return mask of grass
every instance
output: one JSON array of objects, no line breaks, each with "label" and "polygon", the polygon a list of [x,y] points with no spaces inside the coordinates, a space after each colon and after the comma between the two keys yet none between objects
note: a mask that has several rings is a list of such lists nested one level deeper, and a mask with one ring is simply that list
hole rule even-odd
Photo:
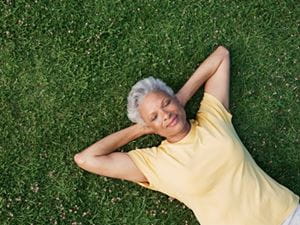
[{"label": "grass", "polygon": [[[2,225],[50,224],[153,225],[198,224],[191,211],[178,202],[169,200],[167,196],[147,190],[129,182],[96,176],[78,169],[73,162],[73,155],[102,137],[130,125],[126,115],[126,97],[132,85],[141,78],[151,75],[161,78],[177,91],[202,60],[218,45],[222,44],[230,49],[232,61],[231,96],[231,108],[234,125],[244,143],[257,162],[267,173],[299,195],[300,191],[299,127],[299,45],[299,3],[293,0],[279,1],[264,0],[247,2],[219,0],[203,1],[157,1],[116,1],[21,1],[6,0],[0,2],[0,149],[0,220]],[[154,136],[148,136],[135,141],[124,147],[123,151],[158,144],[160,139]],[[199,91],[186,108],[190,118],[194,117],[203,91]]]}]

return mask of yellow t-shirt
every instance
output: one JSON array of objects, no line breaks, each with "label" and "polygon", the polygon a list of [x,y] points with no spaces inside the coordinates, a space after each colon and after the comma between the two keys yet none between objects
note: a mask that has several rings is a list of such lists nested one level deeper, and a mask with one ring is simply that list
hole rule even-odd
[{"label": "yellow t-shirt", "polygon": [[166,139],[157,147],[138,149],[130,151],[129,155],[150,183],[138,183],[147,188],[164,193],[177,199],[182,202],[193,211],[201,225],[280,225],[296,208],[299,201],[299,197],[267,175],[255,162],[244,146],[236,133],[231,121],[232,116],[216,98],[208,93],[205,93],[195,120],[191,120],[191,130],[183,139],[175,143],[169,143]]}]

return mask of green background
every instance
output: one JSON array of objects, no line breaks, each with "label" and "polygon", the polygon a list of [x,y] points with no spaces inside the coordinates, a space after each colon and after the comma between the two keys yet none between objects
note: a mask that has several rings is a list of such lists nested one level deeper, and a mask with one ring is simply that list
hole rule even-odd
[{"label": "green background", "polygon": [[[198,224],[192,212],[177,201],[129,182],[101,177],[80,170],[73,162],[73,155],[106,135],[130,125],[126,115],[126,99],[132,85],[139,80],[151,75],[162,79],[177,92],[201,62],[219,45],[225,45],[231,52],[231,110],[233,114],[233,123],[243,142],[258,164],[272,177],[299,195],[300,191],[299,120],[299,23],[299,1],[262,0],[254,1],[204,0],[200,1],[143,0],[131,1],[112,0],[94,1],[57,0],[49,1],[20,1],[6,0],[0,2],[0,204],[0,223],[4,225],[51,224],[152,225],[194,225]],[[152,135],[137,140],[124,147],[122,151],[159,144],[161,138]],[[194,117],[204,90],[199,90],[186,107],[189,119]]]}]

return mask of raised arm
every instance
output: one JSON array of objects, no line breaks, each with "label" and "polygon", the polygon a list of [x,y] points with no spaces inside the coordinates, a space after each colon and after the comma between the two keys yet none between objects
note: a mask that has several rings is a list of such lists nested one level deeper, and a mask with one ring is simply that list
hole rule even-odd
[{"label": "raised arm", "polygon": [[229,107],[229,91],[230,69],[230,61],[229,52],[224,46],[219,46],[210,56],[206,58],[203,62],[192,75],[189,79],[183,86],[176,95],[180,103],[184,106],[195,93],[202,85],[205,81],[205,91],[215,96],[224,106],[228,111]]},{"label": "raised arm", "polygon": [[85,170],[96,174],[105,176],[133,181],[143,182],[147,181],[145,177],[135,165],[127,153],[117,152],[113,152],[117,149],[125,145],[131,141],[151,132],[150,128],[148,128],[138,124],[136,124],[105,137],[74,156],[74,159],[78,166]]}]

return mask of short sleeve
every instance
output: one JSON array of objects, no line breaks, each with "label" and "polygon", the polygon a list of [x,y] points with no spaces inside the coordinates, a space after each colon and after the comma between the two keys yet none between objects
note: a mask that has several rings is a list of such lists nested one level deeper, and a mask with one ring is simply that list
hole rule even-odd
[{"label": "short sleeve", "polygon": [[157,147],[153,147],[151,148],[147,148],[132,150],[128,152],[129,157],[132,159],[135,164],[141,171],[147,179],[148,181],[147,183],[139,182],[136,183],[146,188],[153,190],[158,191],[158,186],[159,182],[158,181],[158,177],[159,177],[155,168],[156,168],[155,163],[157,161],[158,149]]},{"label": "short sleeve", "polygon": [[196,116],[196,120],[199,122],[204,119],[206,119],[214,121],[222,121],[226,123],[231,123],[232,118],[232,114],[226,110],[226,109],[220,101],[214,96],[204,91],[204,95],[202,100],[200,104],[200,107],[198,111]]}]

